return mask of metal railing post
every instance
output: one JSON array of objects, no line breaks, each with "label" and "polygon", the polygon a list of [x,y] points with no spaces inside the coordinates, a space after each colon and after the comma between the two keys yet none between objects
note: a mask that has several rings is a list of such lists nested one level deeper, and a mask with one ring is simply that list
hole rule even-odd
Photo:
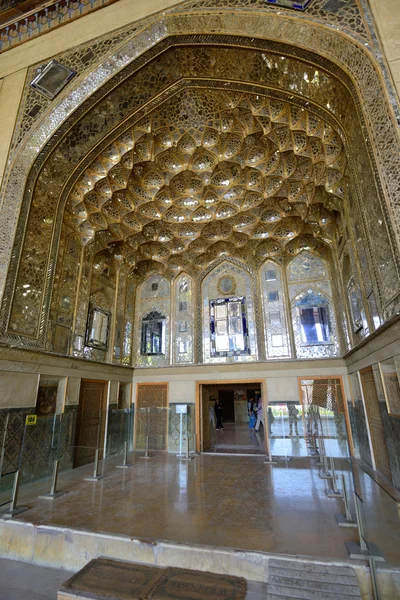
[{"label": "metal railing post", "polygon": [[327,497],[332,498],[342,498],[342,492],[338,489],[337,482],[336,484],[337,479],[333,457],[330,457],[330,461],[332,478],[332,492],[327,491]]},{"label": "metal railing post", "polygon": [[124,468],[124,469],[128,468],[133,465],[128,464],[128,442],[124,442],[124,448],[123,461],[122,465],[117,465],[116,468]]},{"label": "metal railing post", "polygon": [[100,449],[96,447],[94,465],[93,475],[84,479],[87,481],[97,481],[104,478],[105,476],[104,474],[100,476],[98,471],[99,465],[99,455]]},{"label": "metal railing post", "polygon": [[9,508],[4,511],[3,516],[7,518],[12,518],[12,517],[22,513],[29,509],[28,507],[18,507],[18,497],[20,481],[20,471],[18,470],[15,472],[12,493],[12,497]]},{"label": "metal railing post", "polygon": [[341,476],[342,484],[342,490],[343,498],[345,509],[345,516],[340,513],[335,514],[335,516],[338,526],[345,527],[351,527],[355,528],[357,525],[353,518],[353,517],[350,511],[347,487],[344,474],[342,472]]},{"label": "metal railing post", "polygon": [[138,458],[147,459],[148,459],[152,458],[149,453],[149,437],[147,434],[146,439],[146,441],[145,454],[142,456]]},{"label": "metal railing post", "polygon": [[373,599],[376,600],[380,600],[381,596],[380,596],[376,569],[375,560],[373,556],[372,555],[369,559],[370,573],[371,582],[373,595]]},{"label": "metal railing post", "polygon": [[56,487],[57,489],[57,485],[59,466],[59,460],[55,460],[54,463],[52,477],[50,492],[49,494],[44,495],[40,495],[39,498],[46,499],[50,499],[52,500],[58,497],[66,494],[68,492],[57,492]]}]

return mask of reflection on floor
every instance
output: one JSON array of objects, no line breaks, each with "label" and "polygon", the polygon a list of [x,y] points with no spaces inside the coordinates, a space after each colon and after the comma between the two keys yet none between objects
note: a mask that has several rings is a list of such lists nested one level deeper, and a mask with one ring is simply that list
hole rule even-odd
[{"label": "reflection on floor", "polygon": [[261,424],[259,431],[249,430],[247,423],[224,423],[224,429],[220,431],[215,430],[211,432],[211,452],[226,453],[260,454],[265,455],[265,441],[263,428]]},{"label": "reflection on floor", "polygon": [[202,455],[189,462],[183,462],[171,455],[159,453],[148,461],[142,461],[136,453],[133,457],[134,466],[126,470],[114,469],[121,457],[108,460],[105,466],[107,477],[97,482],[86,482],[83,478],[93,470],[91,465],[61,475],[58,488],[70,492],[52,502],[36,498],[47,489],[43,482],[21,486],[20,504],[32,508],[15,519],[41,525],[45,524],[124,535],[144,539],[157,539],[278,553],[306,555],[324,557],[348,558],[344,541],[355,538],[354,530],[344,531],[336,525],[334,513],[343,511],[342,502],[326,497],[327,481],[319,478],[317,468],[309,468],[309,459],[297,459],[273,466],[264,464],[263,457],[231,457]]},{"label": "reflection on floor", "polygon": [[[264,429],[261,423],[258,433],[253,429],[249,429],[248,424],[244,423],[224,423],[223,431],[212,430],[210,452],[238,454],[265,454],[265,444]],[[273,456],[290,457],[306,457],[311,455],[305,436],[305,428],[302,421],[298,421],[296,429],[293,425],[291,431],[289,419],[279,418],[274,421],[270,438],[271,452]],[[349,457],[347,438],[340,439],[337,435],[333,421],[327,421],[324,428],[325,436],[325,447],[328,455],[336,458]]]}]

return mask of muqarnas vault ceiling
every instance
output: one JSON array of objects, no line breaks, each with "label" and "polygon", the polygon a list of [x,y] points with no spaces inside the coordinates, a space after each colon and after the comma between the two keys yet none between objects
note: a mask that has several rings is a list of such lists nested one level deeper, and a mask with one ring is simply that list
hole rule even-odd
[{"label": "muqarnas vault ceiling", "polygon": [[334,241],[337,213],[342,208],[343,186],[342,180],[346,163],[341,140],[331,126],[310,112],[287,103],[255,94],[230,93],[218,90],[188,89],[166,103],[119,137],[93,161],[71,193],[67,206],[68,221],[79,232],[83,244],[94,241],[98,248],[117,244],[122,255],[141,276],[151,271],[198,270],[221,256],[231,256],[258,264],[269,256],[279,256],[303,247],[322,246],[319,240]]}]

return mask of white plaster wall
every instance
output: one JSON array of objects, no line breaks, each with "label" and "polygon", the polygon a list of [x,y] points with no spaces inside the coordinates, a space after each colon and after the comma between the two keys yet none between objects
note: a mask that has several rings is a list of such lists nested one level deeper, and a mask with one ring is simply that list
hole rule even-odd
[{"label": "white plaster wall", "polygon": [[179,403],[186,404],[195,403],[195,383],[193,380],[179,381],[174,380],[170,382],[169,387],[168,399],[170,403]]},{"label": "white plaster wall", "polygon": [[16,376],[15,372],[0,372],[0,408],[23,407],[28,407],[36,405],[37,392],[39,379],[38,375],[34,373],[20,373]]},{"label": "white plaster wall", "polygon": [[295,401],[299,402],[299,394],[298,379],[295,375],[290,377],[283,375],[276,377],[268,377],[266,381],[267,395],[267,401],[270,402],[277,401],[282,402],[291,401]]}]

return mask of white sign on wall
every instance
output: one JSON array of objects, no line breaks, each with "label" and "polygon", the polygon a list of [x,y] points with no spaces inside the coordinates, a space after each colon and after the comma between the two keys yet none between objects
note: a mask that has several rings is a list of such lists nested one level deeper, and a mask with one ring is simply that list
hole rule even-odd
[{"label": "white sign on wall", "polygon": [[176,414],[186,414],[187,412],[187,405],[185,404],[178,404],[180,405],[176,405]]}]

